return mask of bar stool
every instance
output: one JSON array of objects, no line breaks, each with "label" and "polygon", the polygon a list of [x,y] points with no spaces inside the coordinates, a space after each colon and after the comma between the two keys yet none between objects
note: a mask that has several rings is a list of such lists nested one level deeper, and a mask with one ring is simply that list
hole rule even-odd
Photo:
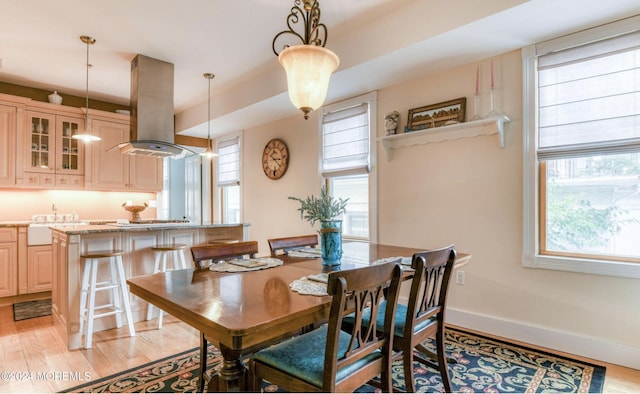
[{"label": "bar stool", "polygon": [[[163,272],[167,272],[167,260],[169,256],[172,256],[173,269],[186,269],[187,266],[183,250],[188,245],[184,244],[160,244],[150,248],[155,254],[154,273]],[[151,320],[152,318],[154,306],[158,311],[158,316],[157,327],[158,329],[162,328],[163,311],[152,304],[149,304],[146,320]]]},{"label": "bar stool", "polygon": [[[94,251],[86,253],[79,256],[85,261],[83,274],[80,307],[80,332],[82,333],[86,322],[86,349],[92,348],[92,337],[95,319],[106,316],[115,315],[117,328],[123,327],[121,314],[124,312],[131,337],[135,336],[135,332],[129,300],[129,294],[126,284],[122,260],[123,251],[113,250],[115,251]],[[110,277],[98,283],[97,279],[99,266],[100,262],[109,262]],[[96,292],[109,290],[109,304],[95,305]],[[106,309],[106,312],[95,313]]]}]

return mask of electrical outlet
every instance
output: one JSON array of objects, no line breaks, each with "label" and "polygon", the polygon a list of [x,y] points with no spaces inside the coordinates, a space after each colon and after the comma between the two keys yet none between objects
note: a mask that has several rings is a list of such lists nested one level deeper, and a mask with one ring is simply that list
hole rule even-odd
[{"label": "electrical outlet", "polygon": [[459,285],[464,285],[465,283],[465,271],[461,270],[458,270],[456,274],[456,283]]}]

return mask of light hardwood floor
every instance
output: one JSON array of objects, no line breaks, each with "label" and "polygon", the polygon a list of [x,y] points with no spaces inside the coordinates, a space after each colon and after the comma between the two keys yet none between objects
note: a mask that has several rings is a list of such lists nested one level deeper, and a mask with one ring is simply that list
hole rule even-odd
[{"label": "light hardwood floor", "polygon": [[[156,330],[155,320],[136,323],[136,337],[130,338],[126,328],[108,330],[94,334],[94,344],[92,349],[68,351],[51,316],[36,318],[17,322],[13,321],[12,306],[0,307],[0,393],[55,392],[86,382],[82,379],[93,380],[199,346],[198,332],[173,317],[165,315],[162,330]],[[607,369],[605,381],[604,392],[611,393],[640,393],[640,371],[578,357],[575,357],[594,363],[605,365]]]}]

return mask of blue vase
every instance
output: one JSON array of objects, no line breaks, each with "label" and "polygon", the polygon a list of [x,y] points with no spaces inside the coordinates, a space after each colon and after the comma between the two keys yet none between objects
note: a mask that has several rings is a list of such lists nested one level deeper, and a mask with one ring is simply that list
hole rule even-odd
[{"label": "blue vase", "polygon": [[325,266],[331,266],[340,265],[342,253],[342,220],[334,220],[330,221],[321,221],[320,235],[322,258],[322,264]]}]

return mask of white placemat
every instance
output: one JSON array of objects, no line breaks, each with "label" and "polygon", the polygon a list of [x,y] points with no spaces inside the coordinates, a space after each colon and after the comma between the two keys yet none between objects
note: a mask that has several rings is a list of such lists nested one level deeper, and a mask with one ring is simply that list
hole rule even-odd
[{"label": "white placemat", "polygon": [[291,250],[287,252],[287,255],[292,257],[305,258],[315,258],[320,257],[322,253],[320,248],[300,248],[302,249]]},{"label": "white placemat", "polygon": [[292,290],[301,294],[305,295],[324,296],[328,295],[327,290],[327,284],[316,280],[312,280],[307,277],[304,277],[299,279],[295,280],[289,285]]},{"label": "white placemat", "polygon": [[412,261],[412,257],[405,257],[395,256],[397,257],[393,257],[383,258],[375,261],[373,264],[381,264],[385,263],[399,259],[402,259],[401,263],[402,265],[411,266]]},{"label": "white placemat", "polygon": [[212,271],[221,272],[241,272],[252,271],[270,268],[282,265],[284,261],[274,258],[256,258],[254,259],[238,259],[227,261],[222,261],[216,264],[214,264],[208,268]]}]

